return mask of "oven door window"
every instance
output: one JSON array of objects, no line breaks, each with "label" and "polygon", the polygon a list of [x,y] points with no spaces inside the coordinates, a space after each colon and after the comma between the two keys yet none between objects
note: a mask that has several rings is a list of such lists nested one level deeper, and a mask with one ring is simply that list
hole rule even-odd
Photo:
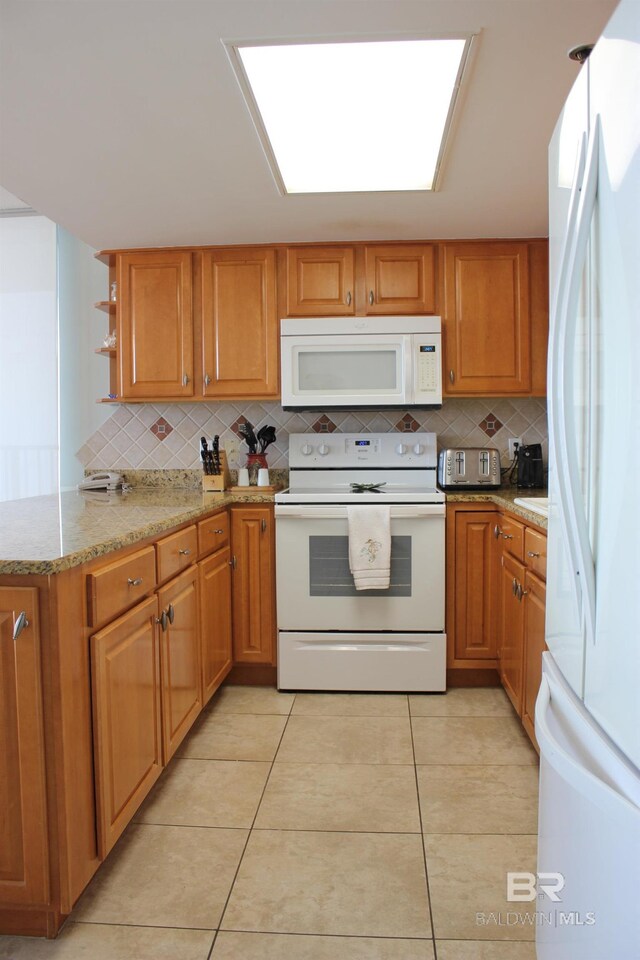
[{"label": "oven door window", "polygon": [[357,591],[349,568],[349,537],[337,536],[309,536],[309,596],[314,597],[356,597],[363,598],[388,597],[411,597],[412,569],[411,536],[392,536],[391,543],[390,586],[385,590],[373,590]]}]

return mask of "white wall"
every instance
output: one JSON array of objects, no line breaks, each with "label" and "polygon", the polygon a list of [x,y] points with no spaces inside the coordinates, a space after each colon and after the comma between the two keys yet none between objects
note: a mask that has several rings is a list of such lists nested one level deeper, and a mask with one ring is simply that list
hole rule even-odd
[{"label": "white wall", "polygon": [[107,316],[93,307],[94,302],[108,298],[108,267],[94,258],[95,251],[62,228],[58,226],[58,303],[60,358],[59,375],[60,431],[60,484],[62,489],[73,487],[82,479],[85,469],[75,454],[112,413],[112,409],[95,402],[109,393],[108,360],[93,351],[101,345],[108,328]]},{"label": "white wall", "polygon": [[58,487],[57,318],[56,297],[56,225],[42,216],[0,217],[0,501],[55,492]]}]

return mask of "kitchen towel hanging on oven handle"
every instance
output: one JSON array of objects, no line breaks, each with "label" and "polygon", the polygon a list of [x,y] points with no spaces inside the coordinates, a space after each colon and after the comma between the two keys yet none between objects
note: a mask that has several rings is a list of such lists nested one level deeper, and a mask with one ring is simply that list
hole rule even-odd
[{"label": "kitchen towel hanging on oven handle", "polygon": [[375,505],[347,506],[349,546],[349,563],[356,590],[388,589],[390,585],[391,527],[390,507]]}]

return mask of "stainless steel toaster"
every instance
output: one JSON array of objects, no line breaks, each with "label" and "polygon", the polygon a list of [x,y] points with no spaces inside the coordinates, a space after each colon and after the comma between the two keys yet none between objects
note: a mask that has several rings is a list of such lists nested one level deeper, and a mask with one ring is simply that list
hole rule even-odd
[{"label": "stainless steel toaster", "polygon": [[501,482],[500,461],[499,451],[494,448],[448,448],[440,451],[438,461],[438,483],[444,489],[460,487],[475,488],[498,488]]}]

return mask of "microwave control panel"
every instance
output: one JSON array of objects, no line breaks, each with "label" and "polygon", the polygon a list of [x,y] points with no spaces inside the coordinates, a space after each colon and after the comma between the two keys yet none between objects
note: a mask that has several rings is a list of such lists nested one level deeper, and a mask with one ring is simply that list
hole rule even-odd
[{"label": "microwave control panel", "polygon": [[415,402],[424,403],[431,399],[441,403],[441,370],[440,337],[434,337],[427,342],[416,337],[414,341],[415,373]]}]

